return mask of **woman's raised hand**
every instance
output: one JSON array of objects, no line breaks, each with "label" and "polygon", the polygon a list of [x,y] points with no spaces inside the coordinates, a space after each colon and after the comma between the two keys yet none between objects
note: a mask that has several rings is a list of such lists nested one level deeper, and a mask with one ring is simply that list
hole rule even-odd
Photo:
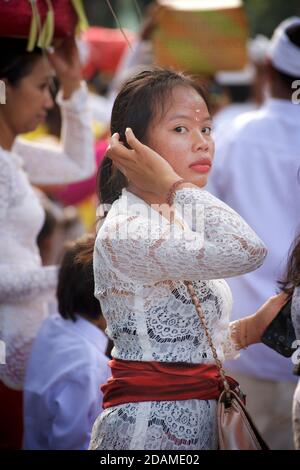
[{"label": "woman's raised hand", "polygon": [[131,128],[126,128],[126,138],[131,149],[126,148],[119,140],[119,134],[116,133],[111,137],[110,144],[107,154],[112,160],[115,165],[127,178],[133,186],[144,192],[152,193],[160,197],[162,202],[165,202],[168,191],[174,182],[180,179],[178,175],[167,161],[157,153],[146,145],[142,144],[135,136]]},{"label": "woman's raised hand", "polygon": [[57,75],[64,94],[64,99],[69,99],[74,91],[80,87],[81,75],[81,69],[78,51],[74,37],[71,37],[60,40],[56,40],[54,44],[54,51],[48,53],[48,58]]}]

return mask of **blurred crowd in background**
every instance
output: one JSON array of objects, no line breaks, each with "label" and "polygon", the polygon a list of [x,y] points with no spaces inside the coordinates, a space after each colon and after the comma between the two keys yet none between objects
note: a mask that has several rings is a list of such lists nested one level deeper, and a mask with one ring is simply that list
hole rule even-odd
[{"label": "blurred crowd in background", "polygon": [[[90,95],[90,103],[93,113],[93,130],[95,138],[95,157],[98,168],[104,156],[109,135],[110,114],[115,97],[122,83],[131,75],[148,66],[157,63],[153,42],[155,31],[161,20],[157,14],[156,3],[150,0],[112,0],[110,4],[117,16],[118,22],[105,1],[99,2],[85,0],[84,4],[90,27],[78,40],[83,76],[89,85]],[[215,70],[215,63],[207,74],[205,66],[201,72],[201,62],[184,71],[199,76],[199,81],[205,84],[211,96],[211,105],[214,118],[214,132],[216,137],[222,131],[222,127],[240,113],[258,108],[267,96],[266,73],[266,55],[270,38],[275,27],[285,18],[300,14],[300,8],[297,0],[286,2],[266,0],[262,2],[253,0],[243,0],[243,14],[246,19],[238,48],[247,35],[245,46],[248,56],[247,62],[243,68],[236,70]],[[63,240],[77,237],[79,233],[92,230],[96,221],[95,212],[97,201],[95,193],[96,173],[93,178],[78,184],[52,188],[40,188],[48,197],[44,202],[49,223],[40,236],[41,243],[47,247],[46,264],[56,263],[61,259]],[[59,107],[55,106],[49,113],[45,124],[25,137],[31,140],[41,140],[54,143],[59,139],[61,121]],[[162,66],[175,65],[165,60],[158,61]],[[211,44],[207,53],[208,57],[215,46]],[[53,88],[54,97],[58,89],[57,82]],[[199,44],[195,43],[195,55],[198,51]],[[183,55],[188,53],[183,46]]]}]

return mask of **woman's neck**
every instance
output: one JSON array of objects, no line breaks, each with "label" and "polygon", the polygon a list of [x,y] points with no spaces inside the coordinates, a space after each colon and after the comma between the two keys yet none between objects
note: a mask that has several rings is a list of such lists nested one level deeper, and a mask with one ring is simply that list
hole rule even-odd
[{"label": "woman's neck", "polygon": [[0,115],[0,146],[5,150],[6,150],[10,151],[12,148],[16,137],[3,118]]},{"label": "woman's neck", "polygon": [[137,188],[133,185],[128,185],[127,190],[134,194],[143,200],[150,205],[153,204],[162,204],[167,201],[163,201],[161,197],[158,196],[153,193],[144,191]]}]

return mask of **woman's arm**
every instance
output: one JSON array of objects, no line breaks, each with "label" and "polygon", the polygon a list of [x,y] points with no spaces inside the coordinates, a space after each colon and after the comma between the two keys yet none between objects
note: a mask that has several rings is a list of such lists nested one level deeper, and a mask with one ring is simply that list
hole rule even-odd
[{"label": "woman's arm", "polygon": [[24,271],[12,265],[0,265],[0,303],[14,302],[16,301],[20,302],[23,300],[35,299],[38,295],[49,294],[55,295],[55,291],[57,284],[58,268],[55,266],[49,266],[32,269],[24,269]]},{"label": "woman's arm", "polygon": [[206,191],[199,188],[188,183],[185,183],[176,191],[174,199],[174,206],[188,225],[192,231],[204,230],[204,242],[203,261],[209,268],[210,276],[217,277],[218,273],[222,273],[221,277],[230,277],[240,275],[258,268],[262,264],[267,252],[265,245],[245,221],[241,216],[223,202],[216,198]]},{"label": "woman's arm", "polygon": [[[152,282],[169,279],[178,280],[215,279],[243,274],[257,268],[261,265],[266,254],[265,246],[243,219],[225,204],[199,188],[189,183],[184,183],[176,193],[174,201],[175,210],[174,221],[180,223],[173,223],[172,218],[158,207],[145,217],[143,209],[151,209],[147,204],[134,214],[130,207],[124,209],[123,213],[108,218],[99,232],[97,246],[103,257],[107,257],[111,266],[120,273],[135,279]],[[174,182],[179,178],[166,160],[128,134],[127,139],[134,150],[129,150],[120,144],[117,136],[113,136],[109,153],[115,164],[133,181],[149,192],[160,196],[162,202],[166,201],[168,191]],[[163,211],[164,218],[159,222],[155,215]],[[181,218],[185,224],[180,224]]]},{"label": "woman's arm", "polygon": [[[97,249],[101,257],[105,258],[113,270],[124,276],[134,279],[138,282],[154,282],[164,280],[201,280],[216,279],[243,274],[260,266],[266,253],[264,245],[245,222],[241,218],[222,203],[218,206],[218,201],[203,191],[197,189],[192,191],[198,192],[201,203],[197,209],[197,226],[195,231],[187,224],[170,223],[165,219],[159,220],[159,214],[155,211],[151,211],[149,206],[142,204],[140,209],[136,207],[137,213],[129,206],[121,213],[108,217],[99,231],[96,243]],[[184,193],[188,199],[190,190],[183,190]],[[140,213],[149,210],[148,217]]]}]

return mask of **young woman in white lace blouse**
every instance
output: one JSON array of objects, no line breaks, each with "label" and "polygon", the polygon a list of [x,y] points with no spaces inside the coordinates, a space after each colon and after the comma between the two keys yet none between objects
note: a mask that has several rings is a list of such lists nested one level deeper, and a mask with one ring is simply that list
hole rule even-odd
[{"label": "young woman in white lace blouse", "polygon": [[233,330],[233,342],[229,320],[232,301],[229,288],[222,278],[246,273],[260,266],[266,254],[265,246],[242,218],[229,207],[202,189],[206,183],[213,159],[214,147],[211,131],[211,121],[205,96],[202,89],[185,76],[168,70],[156,69],[140,73],[125,84],[116,99],[112,113],[111,128],[112,135],[109,157],[103,162],[100,173],[100,199],[108,213],[98,232],[94,249],[95,294],[101,303],[103,313],[107,321],[107,332],[114,342],[112,369],[113,377],[104,388],[104,411],[94,423],[90,449],[154,449],[179,450],[218,449],[216,422],[216,399],[220,392],[220,382],[208,342],[184,282],[190,279],[200,300],[207,324],[220,359],[236,355],[239,347],[259,341],[261,333],[282,304],[282,298],[273,298],[258,313],[239,322]]},{"label": "young woman in white lace blouse", "polygon": [[[21,395],[14,391],[22,390],[26,361],[35,335],[47,313],[46,306],[47,298],[54,295],[57,282],[57,270],[56,266],[42,267],[36,241],[36,237],[43,223],[44,214],[41,206],[30,183],[37,184],[60,184],[83,179],[89,177],[94,171],[93,136],[91,132],[89,112],[87,106],[87,90],[80,80],[80,66],[75,42],[71,39],[64,42],[54,53],[47,55],[39,49],[26,53],[27,40],[0,38],[0,79],[5,83],[6,95],[6,104],[0,104],[0,299],[0,334],[1,346],[0,385],[1,421],[8,442],[12,431],[12,442],[18,433],[19,429],[12,429],[14,425],[14,413],[21,412]],[[58,97],[63,117],[62,144],[61,148],[52,148],[16,140],[18,135],[35,129],[44,119],[48,110],[53,104],[49,88],[53,68],[59,78],[62,90]],[[6,423],[3,417],[4,411],[9,418]]]}]

